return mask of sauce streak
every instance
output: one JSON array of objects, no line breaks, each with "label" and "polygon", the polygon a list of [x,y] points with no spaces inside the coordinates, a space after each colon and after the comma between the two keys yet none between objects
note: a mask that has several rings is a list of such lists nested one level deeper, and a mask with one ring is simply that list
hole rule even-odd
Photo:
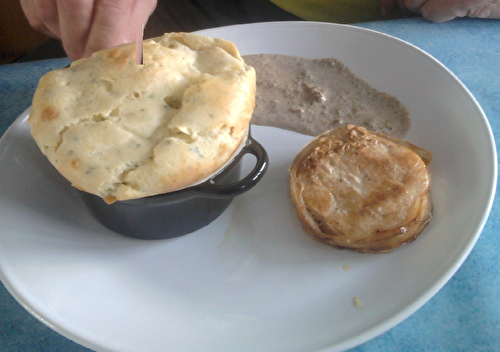
[{"label": "sauce streak", "polygon": [[364,127],[369,130],[388,134],[398,138],[403,138],[411,127],[407,109],[394,97],[375,89],[352,73],[348,67],[335,58],[307,59],[293,56],[269,54],[244,55],[245,62],[256,69],[257,79],[256,105],[252,119],[253,124],[276,127],[314,136],[345,124],[352,124]]}]

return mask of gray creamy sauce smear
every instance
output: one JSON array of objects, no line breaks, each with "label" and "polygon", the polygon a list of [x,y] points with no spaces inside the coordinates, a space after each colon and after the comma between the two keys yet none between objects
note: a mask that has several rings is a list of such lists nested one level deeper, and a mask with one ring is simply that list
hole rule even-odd
[{"label": "gray creamy sauce smear", "polygon": [[316,59],[308,59],[284,55],[261,54],[244,56],[245,62],[256,69],[257,79],[256,105],[252,119],[253,124],[277,127],[313,136],[347,123],[365,127],[369,130],[385,133],[400,138],[404,137],[410,128],[410,121],[407,109],[394,97],[378,91],[352,73],[350,69],[334,58]]}]

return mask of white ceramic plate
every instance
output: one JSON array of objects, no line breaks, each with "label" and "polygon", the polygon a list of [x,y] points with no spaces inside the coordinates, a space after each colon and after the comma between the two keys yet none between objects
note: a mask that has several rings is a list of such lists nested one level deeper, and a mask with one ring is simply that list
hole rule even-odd
[{"label": "white ceramic plate", "polygon": [[[287,194],[288,180],[287,169],[293,158],[310,137],[272,128],[255,127],[252,135],[268,149],[271,164],[264,180],[249,192],[237,198],[220,218],[204,229],[181,238],[156,242],[147,242],[125,238],[106,230],[90,217],[71,188],[42,157],[30,136],[25,113],[6,132],[0,143],[0,278],[11,293],[27,310],[58,332],[82,345],[101,351],[304,351],[345,349],[362,343],[386,331],[413,313],[439,290],[460,266],[477,240],[491,208],[496,180],[496,153],[491,130],[481,109],[466,88],[443,66],[424,52],[400,40],[369,30],[340,25],[305,23],[247,25],[203,31],[208,35],[226,38],[235,42],[243,54],[262,53],[279,53],[309,57],[337,57],[375,88],[396,96],[408,107],[413,124],[407,139],[433,152],[432,176],[435,217],[418,240],[387,255],[361,254],[336,250],[313,241],[302,232]],[[353,307],[354,296],[363,304],[361,308]]]}]

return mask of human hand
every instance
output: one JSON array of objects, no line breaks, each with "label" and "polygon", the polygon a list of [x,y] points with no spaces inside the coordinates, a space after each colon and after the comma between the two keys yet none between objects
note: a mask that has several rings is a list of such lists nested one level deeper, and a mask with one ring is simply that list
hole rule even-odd
[{"label": "human hand", "polygon": [[49,36],[61,39],[65,51],[72,60],[90,56],[93,52],[128,42],[135,42],[135,37],[142,25],[146,23],[156,6],[158,0],[28,0],[20,0],[24,12],[29,22],[32,27]]},{"label": "human hand", "polygon": [[386,14],[390,14],[399,6],[403,11],[416,13],[421,15],[426,19],[433,22],[442,22],[451,20],[458,17],[485,18],[496,19],[500,19],[500,0],[382,0],[382,12]]}]

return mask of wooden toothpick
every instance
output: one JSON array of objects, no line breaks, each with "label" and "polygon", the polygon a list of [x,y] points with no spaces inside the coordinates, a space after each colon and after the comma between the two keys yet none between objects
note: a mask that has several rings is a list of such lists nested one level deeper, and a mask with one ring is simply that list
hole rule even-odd
[{"label": "wooden toothpick", "polygon": [[142,23],[136,36],[136,64],[139,65],[143,65],[143,43],[144,27],[144,23]]}]

